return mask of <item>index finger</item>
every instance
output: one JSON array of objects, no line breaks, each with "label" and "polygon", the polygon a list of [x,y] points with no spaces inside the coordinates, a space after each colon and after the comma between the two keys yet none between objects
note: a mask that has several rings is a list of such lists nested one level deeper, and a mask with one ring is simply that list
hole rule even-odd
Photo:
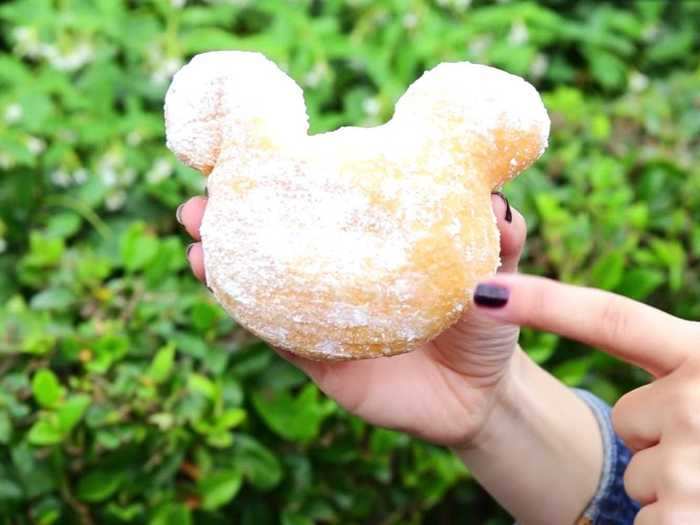
[{"label": "index finger", "polygon": [[[478,287],[475,296],[475,301],[489,315],[505,322],[527,326],[555,333],[601,349],[628,362],[638,365],[657,377],[665,375],[676,369],[687,357],[692,346],[700,344],[700,331],[698,324],[680,319],[654,308],[618,295],[600,290],[563,284],[552,280],[529,276],[504,274],[496,276]],[[501,297],[497,300],[489,300],[489,295]]]}]

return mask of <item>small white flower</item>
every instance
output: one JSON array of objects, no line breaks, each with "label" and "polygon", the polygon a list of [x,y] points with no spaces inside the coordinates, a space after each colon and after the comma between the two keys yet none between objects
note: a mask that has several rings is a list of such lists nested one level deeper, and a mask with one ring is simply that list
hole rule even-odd
[{"label": "small white flower", "polygon": [[4,253],[7,247],[7,242],[4,238],[0,238],[0,253]]},{"label": "small white flower", "polygon": [[86,182],[88,178],[88,174],[87,170],[83,168],[80,168],[73,172],[73,180],[74,180],[76,184],[82,184]]},{"label": "small white flower", "polygon": [[159,85],[164,84],[169,81],[174,74],[178,71],[183,64],[183,62],[178,58],[171,57],[160,63],[156,69],[151,73],[151,81],[155,84]]},{"label": "small white flower", "polygon": [[364,100],[362,105],[363,109],[367,115],[371,116],[375,116],[379,114],[381,110],[381,104],[379,100],[375,97],[369,97]]},{"label": "small white flower", "polygon": [[472,0],[454,0],[454,2],[455,8],[459,11],[464,11],[470,7]]},{"label": "small white flower", "polygon": [[635,71],[630,74],[629,79],[629,89],[635,92],[640,92],[644,90],[649,85],[649,80],[647,76],[637,71]]},{"label": "small white flower", "polygon": [[167,159],[162,158],[157,160],[149,171],[146,175],[146,179],[149,183],[156,184],[164,180],[170,176],[173,171],[173,167]]},{"label": "small white flower", "polygon": [[391,19],[391,13],[387,10],[381,10],[375,15],[374,22],[377,26],[381,26],[387,24]]},{"label": "small white flower", "polygon": [[213,4],[226,4],[235,6],[239,7],[243,7],[247,6],[250,2],[250,0],[204,0],[208,3]]},{"label": "small white flower", "polygon": [[187,1],[188,0],[170,0],[171,5],[176,8],[178,9],[182,8],[186,5]]},{"label": "small white flower", "polygon": [[50,179],[56,186],[64,188],[70,186],[72,180],[68,172],[62,169],[57,169],[50,174]]},{"label": "small white flower", "polygon": [[414,12],[410,12],[405,14],[402,20],[403,26],[407,29],[414,29],[418,24],[418,17]]},{"label": "small white flower", "polygon": [[121,180],[123,184],[128,185],[132,183],[136,178],[137,174],[135,170],[131,168],[127,168],[122,172],[121,176]]},{"label": "small white flower", "polygon": [[658,25],[652,24],[644,28],[642,35],[643,39],[648,42],[655,40],[660,34],[660,29]]},{"label": "small white flower", "polygon": [[65,71],[70,72],[78,70],[93,59],[94,55],[94,49],[88,42],[82,42],[67,52],[58,49],[57,47],[46,44],[42,44],[42,54],[54,68],[60,71]]},{"label": "small white flower", "polygon": [[313,88],[319,85],[325,77],[327,72],[327,69],[324,63],[316,63],[312,69],[305,75],[303,83],[308,87]]},{"label": "small white flower", "polygon": [[14,162],[13,158],[3,152],[0,152],[0,168],[5,169],[9,169],[13,167],[15,163]]},{"label": "small white flower", "polygon": [[115,211],[121,208],[125,204],[127,196],[125,191],[119,191],[115,192],[108,196],[105,202],[106,208],[110,211]]},{"label": "small white flower", "polygon": [[38,58],[41,54],[41,45],[39,41],[37,30],[34,27],[20,26],[13,31],[13,37],[16,43],[14,50],[19,56],[31,58]]},{"label": "small white flower", "polygon": [[72,129],[65,128],[58,131],[58,138],[62,141],[68,143],[74,143],[77,139],[77,135]]},{"label": "small white flower", "polygon": [[29,136],[26,140],[26,144],[27,148],[32,154],[37,155],[41,153],[45,150],[46,144],[42,139],[34,136]]},{"label": "small white flower", "polygon": [[547,56],[541,53],[538,53],[535,58],[530,68],[530,73],[532,77],[539,78],[543,76],[546,72],[549,66],[549,60]]},{"label": "small white flower", "polygon": [[109,151],[101,158],[100,163],[100,168],[114,168],[120,166],[122,163],[122,158],[118,152],[114,151]]},{"label": "small white flower", "polygon": [[529,40],[529,35],[527,27],[522,21],[516,21],[512,24],[508,39],[509,43],[516,45],[520,45],[525,43]]},{"label": "small white flower", "polygon": [[492,41],[491,37],[487,36],[484,36],[473,39],[469,47],[469,54],[475,57],[481,58],[490,46]]},{"label": "small white flower", "polygon": [[19,44],[23,44],[29,42],[34,42],[36,39],[37,33],[35,29],[31,27],[25,26],[19,26],[14,29],[12,34],[15,41]]},{"label": "small white flower", "polygon": [[142,142],[143,138],[141,134],[137,131],[131,131],[127,136],[126,141],[129,146],[137,146]]},{"label": "small white flower", "polygon": [[17,122],[22,118],[23,114],[23,110],[22,106],[17,103],[13,103],[6,107],[4,115],[4,120],[9,124]]},{"label": "small white flower", "polygon": [[106,167],[99,170],[99,175],[104,185],[108,187],[112,187],[116,185],[118,178],[117,171],[110,167]]}]

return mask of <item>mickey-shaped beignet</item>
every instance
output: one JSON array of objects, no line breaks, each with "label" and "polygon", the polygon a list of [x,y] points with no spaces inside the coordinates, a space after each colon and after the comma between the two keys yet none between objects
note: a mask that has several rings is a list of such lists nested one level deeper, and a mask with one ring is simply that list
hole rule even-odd
[{"label": "mickey-shaped beignet", "polygon": [[208,175],[209,199],[201,229],[207,283],[220,303],[241,324],[274,346],[315,359],[352,359],[404,353],[431,339],[457,320],[470,305],[474,284],[494,273],[499,264],[499,236],[489,194],[534,162],[546,148],[550,121],[537,91],[524,80],[494,68],[467,63],[444,63],[425,73],[399,100],[391,121],[375,128],[344,128],[310,137],[302,89],[273,63],[258,53],[229,51],[200,54],[176,74],[165,99],[167,144],[180,160]]}]

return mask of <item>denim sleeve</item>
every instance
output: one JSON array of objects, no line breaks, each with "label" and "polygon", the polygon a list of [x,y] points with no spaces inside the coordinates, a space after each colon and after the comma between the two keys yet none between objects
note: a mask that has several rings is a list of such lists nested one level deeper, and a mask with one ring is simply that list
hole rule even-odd
[{"label": "denim sleeve", "polygon": [[613,431],[610,407],[601,400],[589,392],[575,389],[575,393],[591,408],[600,426],[603,439],[604,453],[604,461],[603,470],[597,492],[584,512],[576,525],[632,525],[635,517],[639,510],[638,503],[629,498],[624,490],[623,479],[625,470],[631,458],[630,451]]}]

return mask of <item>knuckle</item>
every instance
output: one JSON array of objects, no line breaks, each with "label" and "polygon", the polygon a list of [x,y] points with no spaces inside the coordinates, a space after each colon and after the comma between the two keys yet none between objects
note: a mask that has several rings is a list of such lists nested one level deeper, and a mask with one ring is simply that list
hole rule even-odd
[{"label": "knuckle", "polygon": [[686,469],[678,461],[670,460],[664,463],[659,469],[658,475],[659,477],[659,489],[666,495],[684,493],[686,488]]},{"label": "knuckle", "polygon": [[629,327],[629,318],[626,301],[616,295],[610,295],[606,300],[601,312],[600,323],[600,329],[604,339],[611,347],[619,338],[625,335]]},{"label": "knuckle", "polygon": [[681,392],[676,395],[672,405],[671,420],[671,424],[675,431],[694,434],[700,434],[700,403],[696,402],[689,396]]},{"label": "knuckle", "polygon": [[612,408],[611,415],[613,426],[616,432],[619,432],[625,428],[627,420],[633,411],[632,407],[634,400],[634,391],[622,396]]},{"label": "knuckle", "polygon": [[659,512],[657,524],[660,525],[692,525],[698,523],[698,519],[700,519],[700,513],[685,509],[667,505]]}]

